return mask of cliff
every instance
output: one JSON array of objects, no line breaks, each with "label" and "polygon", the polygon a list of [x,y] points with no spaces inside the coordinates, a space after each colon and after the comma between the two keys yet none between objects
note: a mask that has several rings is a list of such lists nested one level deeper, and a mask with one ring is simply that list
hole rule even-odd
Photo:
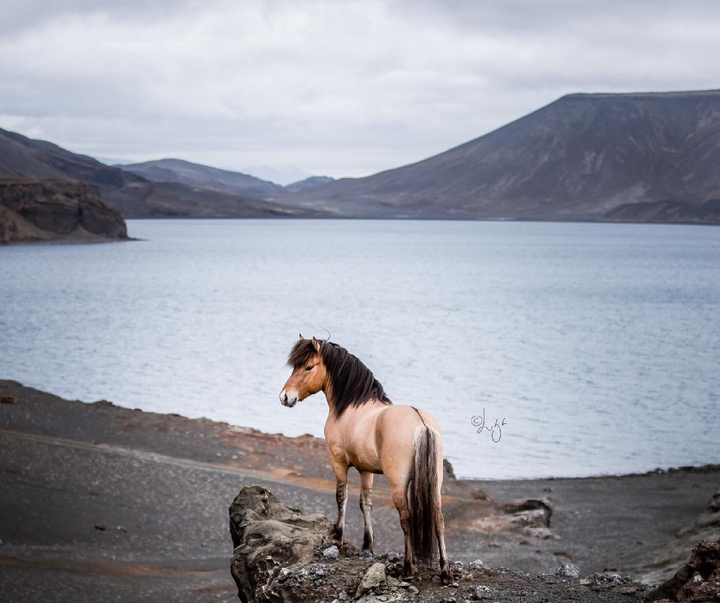
[{"label": "cliff", "polygon": [[101,200],[97,187],[78,181],[57,179],[39,180],[7,180],[0,180],[0,243],[60,240],[86,240],[90,241],[113,240],[124,240],[128,238],[126,224],[119,212]]}]

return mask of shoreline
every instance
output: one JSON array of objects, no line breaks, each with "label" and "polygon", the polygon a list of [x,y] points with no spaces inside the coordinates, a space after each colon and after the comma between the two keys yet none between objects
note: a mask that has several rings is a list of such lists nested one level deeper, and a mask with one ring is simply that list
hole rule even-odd
[{"label": "shoreline", "polygon": [[[585,476],[548,476],[513,478],[484,478],[462,477],[456,479],[463,481],[481,484],[486,482],[490,483],[537,482],[549,482],[563,480],[594,480],[641,477],[656,475],[664,475],[686,473],[703,473],[720,471],[720,463],[707,463],[702,463],[704,464],[671,466],[666,468],[662,468],[658,467],[647,471],[638,471],[626,473],[605,473],[593,474]],[[285,437],[291,438],[291,436],[285,436],[281,434],[276,434]]]},{"label": "shoreline", "polygon": [[[125,595],[116,600],[236,600],[236,592],[228,568],[232,547],[227,527],[227,507],[243,485],[260,484],[275,493],[284,503],[306,512],[335,517],[335,485],[323,440],[308,436],[292,438],[212,421],[126,409],[104,401],[89,403],[68,400],[10,381],[0,380],[0,507],[0,595],[11,587],[15,600],[32,600],[55,589],[91,595],[110,587]],[[671,576],[685,562],[700,533],[692,530],[720,485],[720,465],[669,469],[634,475],[520,480],[446,480],[443,491],[447,544],[452,559],[469,562],[481,558],[487,567],[505,567],[518,571],[552,575],[563,562],[577,565],[584,576],[599,572],[619,573],[654,585]],[[373,519],[377,536],[376,554],[402,549],[402,537],[385,479],[378,475],[374,495]],[[362,541],[362,519],[358,505],[359,478],[352,472],[347,522],[348,541],[358,544]]]},{"label": "shoreline", "polygon": [[[452,476],[456,480],[478,484],[502,482],[516,482],[566,480],[607,479],[688,472],[688,473],[720,470],[720,462],[708,461],[694,464],[672,464],[628,471],[591,473],[587,475],[529,475],[518,477]],[[300,438],[311,437],[323,442],[323,437],[305,433],[298,435],[287,435],[279,431],[263,431],[255,427],[236,425],[222,419],[209,418],[205,416],[190,416],[175,412],[167,412],[155,410],[147,410],[129,405],[123,405],[115,401],[106,399],[93,400],[73,398],[64,398],[60,395],[43,389],[39,386],[25,385],[11,379],[4,379],[0,376],[0,382],[16,383],[30,389],[68,401],[91,405],[101,403],[110,405],[119,409],[142,413],[148,416],[156,415],[177,417],[189,421],[206,421],[219,425],[233,427],[273,438],[282,438],[290,441]],[[28,243],[16,243],[22,245],[26,244],[37,245],[64,245],[64,241],[37,241]],[[130,238],[123,241],[98,241],[98,243],[131,242],[145,242],[145,239]],[[452,462],[446,459],[453,471]],[[720,461],[720,449],[717,456]],[[95,243],[89,240],[88,244]]]}]

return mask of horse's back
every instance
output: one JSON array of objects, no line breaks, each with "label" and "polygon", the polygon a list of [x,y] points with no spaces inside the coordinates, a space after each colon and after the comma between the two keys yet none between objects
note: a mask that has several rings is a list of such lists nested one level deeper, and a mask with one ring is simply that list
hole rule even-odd
[{"label": "horse's back", "polygon": [[440,434],[440,429],[438,423],[430,413],[421,409],[406,405],[392,405],[386,407],[381,414],[379,420],[382,424],[382,428],[388,432],[388,438],[406,440],[408,436],[413,437],[418,426],[424,425],[435,430]]}]

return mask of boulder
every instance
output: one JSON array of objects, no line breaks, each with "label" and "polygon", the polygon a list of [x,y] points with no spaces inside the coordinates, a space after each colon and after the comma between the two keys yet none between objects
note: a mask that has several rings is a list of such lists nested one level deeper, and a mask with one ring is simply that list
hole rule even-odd
[{"label": "boulder", "polygon": [[651,592],[647,597],[649,601],[662,601],[666,600],[684,603],[715,603],[720,600],[720,539],[714,541],[703,539],[694,548],[687,563],[670,579]]},{"label": "boulder", "polygon": [[268,490],[259,486],[243,487],[230,506],[230,531],[234,547],[234,552],[231,565],[231,573],[238,587],[238,596],[245,603],[268,601],[293,601],[290,591],[292,584],[293,570],[299,569],[313,561],[316,551],[325,549],[332,544],[332,524],[329,519],[321,515],[302,515],[301,511],[285,506]]}]

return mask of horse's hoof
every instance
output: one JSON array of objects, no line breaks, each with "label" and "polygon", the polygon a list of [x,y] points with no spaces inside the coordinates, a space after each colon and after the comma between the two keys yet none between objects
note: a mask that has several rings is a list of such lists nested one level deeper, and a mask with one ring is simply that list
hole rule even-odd
[{"label": "horse's hoof", "polygon": [[412,581],[416,575],[416,569],[414,565],[405,561],[402,574],[402,579],[406,581]]}]

